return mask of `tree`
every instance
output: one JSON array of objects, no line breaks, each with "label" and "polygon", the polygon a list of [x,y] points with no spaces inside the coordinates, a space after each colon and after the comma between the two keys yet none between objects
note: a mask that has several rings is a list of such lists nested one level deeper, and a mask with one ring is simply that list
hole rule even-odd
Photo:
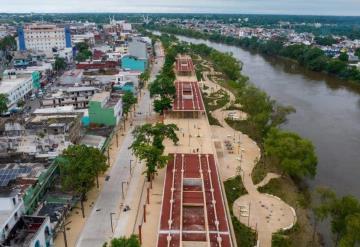
[{"label": "tree", "polygon": [[84,61],[88,59],[92,56],[92,52],[89,50],[89,46],[88,44],[84,42],[79,42],[81,43],[76,44],[76,48],[78,51],[78,53],[75,59],[80,62]]},{"label": "tree", "polygon": [[345,62],[347,62],[349,59],[349,57],[347,53],[345,52],[341,52],[339,56],[339,60]]},{"label": "tree", "polygon": [[303,139],[295,133],[283,131],[275,128],[271,128],[266,137],[264,142],[265,154],[276,162],[281,170],[291,176],[297,177],[301,178],[306,176],[310,177],[314,177],[316,173],[317,158],[315,152],[313,144],[309,140]]},{"label": "tree", "polygon": [[0,94],[0,114],[2,114],[8,111],[8,105],[7,107],[8,101],[9,103],[8,96],[5,94]]},{"label": "tree", "polygon": [[[87,147],[86,145],[72,145],[63,151],[62,155],[57,159],[60,167],[60,172],[61,182],[62,188],[66,191],[71,191],[81,196],[81,204],[86,194],[94,185],[95,178],[98,186],[98,175],[103,172],[107,170],[106,158],[99,149],[91,147]],[[83,210],[83,204],[82,207]]]},{"label": "tree", "polygon": [[141,246],[139,240],[137,236],[133,234],[128,238],[125,237],[115,238],[111,240],[110,245],[109,247],[139,247]]},{"label": "tree", "polygon": [[332,232],[335,236],[335,245],[339,244],[339,246],[343,247],[347,247],[358,246],[360,243],[360,203],[357,198],[352,196],[348,195],[341,197],[337,197],[334,192],[326,188],[320,188],[317,190],[320,197],[320,204],[314,209],[322,213],[322,220],[330,216],[331,222],[331,228]]},{"label": "tree", "polygon": [[150,182],[152,175],[156,173],[158,169],[163,168],[166,164],[169,158],[168,156],[163,155],[165,148],[163,144],[164,139],[167,138],[171,140],[175,145],[179,140],[176,133],[178,127],[173,124],[169,124],[157,123],[154,125],[150,124],[146,124],[136,127],[132,133],[134,137],[132,145],[128,148],[133,150],[134,154],[141,160],[144,160],[147,166],[146,175]]},{"label": "tree", "polygon": [[20,108],[24,107],[26,103],[22,98],[21,101],[20,99],[17,103],[17,106]]},{"label": "tree", "polygon": [[360,60],[360,48],[357,48],[355,52],[355,55],[359,57]]},{"label": "tree", "polygon": [[123,115],[127,116],[130,111],[131,108],[135,103],[136,105],[137,99],[132,92],[126,91],[123,96],[122,99],[122,103]]},{"label": "tree", "polygon": [[65,70],[67,66],[67,65],[64,58],[59,57],[58,56],[55,60],[54,68],[56,71]]},{"label": "tree", "polygon": [[164,111],[170,109],[171,109],[172,105],[172,100],[166,97],[162,97],[159,99],[154,100],[154,111],[160,114],[161,115],[163,115]]}]

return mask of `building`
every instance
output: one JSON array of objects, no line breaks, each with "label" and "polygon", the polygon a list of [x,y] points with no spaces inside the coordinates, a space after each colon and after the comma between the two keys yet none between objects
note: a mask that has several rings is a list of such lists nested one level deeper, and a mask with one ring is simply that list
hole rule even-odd
[{"label": "building", "polygon": [[158,234],[157,247],[174,246],[172,247],[185,246],[216,246],[229,247],[234,246],[232,242],[230,227],[226,213],[225,199],[222,194],[221,185],[213,154],[195,154],[177,153],[169,155],[172,157],[167,164],[164,184],[159,230]]},{"label": "building", "polygon": [[64,26],[49,24],[28,24],[23,27],[18,27],[18,49],[21,51],[29,50],[36,51],[43,51],[52,52],[53,48],[62,49],[67,48],[71,48],[71,35],[69,26]]},{"label": "building", "polygon": [[114,69],[118,67],[119,65],[118,61],[103,61],[105,62],[99,61],[92,61],[90,62],[81,62],[76,64],[76,69],[92,70],[99,69]]},{"label": "building", "polygon": [[113,95],[109,92],[101,92],[103,93],[98,93],[94,95],[91,99],[89,103],[89,113],[90,123],[107,125],[108,126],[113,126],[117,125],[121,118],[122,114],[122,101],[119,95]]},{"label": "building", "polygon": [[175,81],[176,92],[176,96],[173,103],[172,113],[183,117],[199,117],[200,113],[204,113],[205,109],[201,93],[198,82],[190,81]]},{"label": "building", "polygon": [[49,247],[53,245],[53,241],[49,217],[33,216],[22,216],[12,230],[9,236],[4,243],[3,246],[20,247]]},{"label": "building", "polygon": [[3,78],[0,82],[0,93],[5,94],[8,96],[8,108],[11,109],[16,108],[16,104],[32,91],[33,87],[33,79],[31,75],[26,76],[22,77],[17,77],[17,73],[14,71],[9,71]]},{"label": "building", "polygon": [[148,60],[146,59],[138,59],[137,57],[126,55],[127,56],[123,56],[121,60],[121,66],[124,70],[139,71],[143,72],[147,69],[148,65]]},{"label": "building", "polygon": [[45,95],[43,99],[41,101],[41,105],[44,107],[50,107],[73,105],[76,109],[87,108],[88,106],[89,101],[94,94],[99,91],[101,90],[95,87],[69,87],[64,89],[59,89],[59,91],[53,94]]},{"label": "building", "polygon": [[[2,243],[6,240],[10,233],[13,228],[23,213],[24,214],[25,210],[23,201],[19,198],[17,190],[5,190],[0,191],[0,233],[1,231],[0,239],[0,243]],[[0,176],[5,176],[4,174]]]},{"label": "building", "polygon": [[139,59],[144,59],[144,60],[148,59],[148,53],[147,49],[148,43],[139,38],[133,38],[128,44],[128,52],[130,56],[133,56]]},{"label": "building", "polygon": [[176,59],[176,71],[178,75],[183,76],[191,76],[195,74],[194,66],[192,60],[190,56],[186,55],[178,55]]},{"label": "building", "polygon": [[81,43],[85,42],[86,43],[90,46],[96,45],[95,44],[95,37],[94,33],[87,33],[83,34],[76,34],[72,35],[72,43],[77,44],[77,43]]},{"label": "building", "polygon": [[115,80],[113,87],[115,90],[128,91],[135,93],[135,92],[139,87],[139,80],[141,73],[140,71],[121,71],[116,75]]}]

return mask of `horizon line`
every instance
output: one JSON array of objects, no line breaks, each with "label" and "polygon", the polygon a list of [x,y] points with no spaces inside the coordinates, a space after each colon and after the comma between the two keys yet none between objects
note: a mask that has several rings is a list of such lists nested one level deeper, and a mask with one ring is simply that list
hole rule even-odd
[{"label": "horizon line", "polygon": [[89,12],[85,11],[87,12],[0,12],[0,15],[5,14],[19,15],[22,14],[143,14],[154,15],[158,14],[159,15],[163,14],[186,15],[257,15],[280,16],[305,16],[326,17],[359,17],[360,19],[360,14],[358,15],[350,15],[316,14],[300,14],[278,13],[234,13],[206,12],[115,12],[99,11]]}]

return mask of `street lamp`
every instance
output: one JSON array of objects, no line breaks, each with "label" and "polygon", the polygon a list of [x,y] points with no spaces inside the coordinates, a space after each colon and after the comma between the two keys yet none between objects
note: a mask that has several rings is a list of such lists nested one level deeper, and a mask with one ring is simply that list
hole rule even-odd
[{"label": "street lamp", "polygon": [[129,167],[130,171],[130,175],[132,176],[132,166],[131,165],[133,160],[131,158],[130,161]]},{"label": "street lamp", "polygon": [[128,183],[126,181],[122,181],[121,185],[122,189],[122,198],[124,201],[124,185],[123,187],[124,183]]},{"label": "street lamp", "polygon": [[114,233],[113,226],[112,215],[116,214],[112,212],[110,212],[110,220],[112,233]]}]

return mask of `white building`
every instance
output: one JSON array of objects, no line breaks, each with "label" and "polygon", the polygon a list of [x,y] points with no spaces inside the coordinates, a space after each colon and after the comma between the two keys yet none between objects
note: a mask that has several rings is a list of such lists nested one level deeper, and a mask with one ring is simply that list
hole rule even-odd
[{"label": "white building", "polygon": [[130,82],[133,83],[133,84],[136,89],[139,85],[139,80],[141,73],[140,71],[121,71],[116,75],[115,84],[116,85],[122,86],[121,87]]},{"label": "white building", "polygon": [[42,51],[47,52],[52,51],[53,48],[62,49],[71,47],[71,39],[70,28],[66,26],[59,26],[51,24],[29,24],[22,27],[18,28],[18,49],[21,51],[29,50],[36,51]]},{"label": "white building", "polygon": [[17,194],[16,190],[12,191],[0,193],[0,231],[1,233],[0,238],[0,242],[3,242],[8,236],[10,232],[23,214],[25,210],[23,202],[19,197]]},{"label": "white building", "polygon": [[12,72],[2,78],[4,79],[0,81],[0,93],[2,94],[6,94],[8,97],[8,108],[12,108],[16,107],[16,104],[19,100],[24,99],[25,95],[29,94],[32,91],[33,87],[33,83],[32,76],[26,76],[18,78],[15,72]]}]

